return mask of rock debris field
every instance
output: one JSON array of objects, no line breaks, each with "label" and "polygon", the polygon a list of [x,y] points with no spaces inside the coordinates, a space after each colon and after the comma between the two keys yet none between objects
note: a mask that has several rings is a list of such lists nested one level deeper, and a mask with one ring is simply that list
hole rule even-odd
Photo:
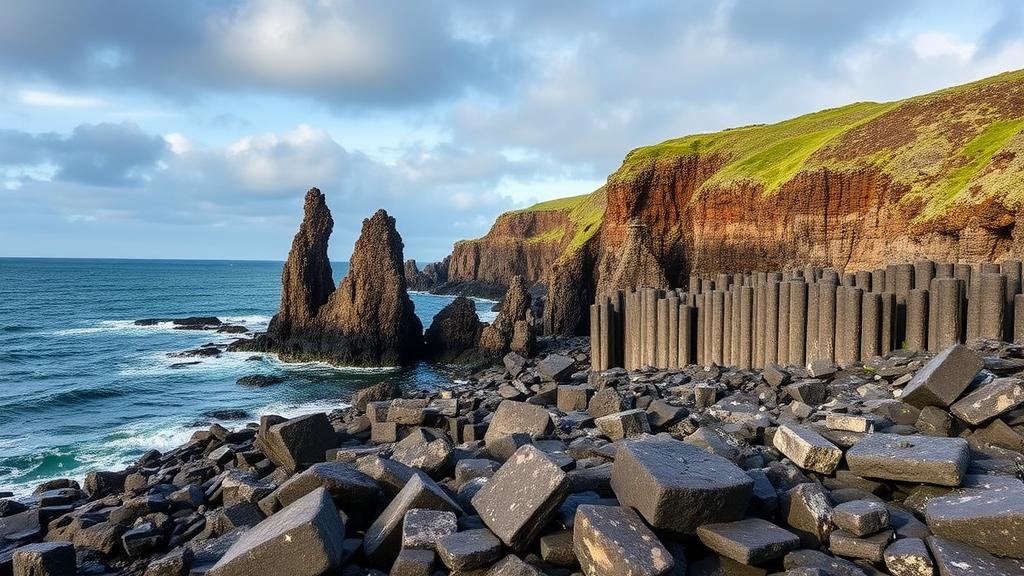
[{"label": "rock debris field", "polygon": [[0,498],[0,574],[31,576],[82,574],[256,576],[480,574],[495,576],[552,575],[852,575],[940,576],[1024,574],[1024,386],[1024,347],[984,339],[953,345],[935,354],[897,350],[843,367],[818,359],[803,367],[768,365],[756,371],[715,366],[592,372],[588,339],[542,339],[536,359],[509,353],[502,362],[444,390],[406,394],[388,382],[357,392],[350,408],[289,419],[269,416],[236,431],[215,425],[168,453],[150,452],[126,470],[89,473],[83,483],[62,479],[41,485],[30,498]]}]

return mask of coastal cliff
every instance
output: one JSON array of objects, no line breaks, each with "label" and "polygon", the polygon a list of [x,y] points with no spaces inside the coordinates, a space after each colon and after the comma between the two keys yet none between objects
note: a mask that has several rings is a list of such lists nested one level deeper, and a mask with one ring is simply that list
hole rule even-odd
[{"label": "coastal cliff", "polygon": [[[464,281],[506,282],[511,272],[547,285],[545,330],[558,333],[584,333],[588,320],[584,311],[594,294],[663,275],[668,285],[681,286],[690,275],[815,265],[850,271],[924,258],[945,261],[993,261],[1024,256],[1024,226],[1018,227],[1024,184],[1024,71],[1017,71],[921,96],[888,103],[864,102],[818,112],[770,125],[757,125],[680,138],[631,151],[606,185],[591,195],[548,202],[500,216],[486,237],[456,244],[452,256],[452,276]],[[570,214],[583,205],[592,206],[584,234]],[[642,250],[626,231],[631,225],[643,225]]]},{"label": "coastal cliff", "polygon": [[259,336],[254,343],[255,348],[278,353],[284,360],[295,361],[319,360],[347,366],[387,366],[408,364],[418,359],[421,351],[423,329],[407,293],[403,260],[403,243],[395,227],[395,220],[382,209],[363,221],[361,233],[350,259],[349,273],[335,289],[327,254],[327,246],[333,223],[324,195],[314,187],[306,193],[304,218],[294,239],[282,276],[281,306],[264,335]]}]

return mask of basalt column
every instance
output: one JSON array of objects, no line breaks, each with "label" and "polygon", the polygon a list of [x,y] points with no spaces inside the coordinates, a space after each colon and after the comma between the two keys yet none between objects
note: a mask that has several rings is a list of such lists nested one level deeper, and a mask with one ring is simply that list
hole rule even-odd
[{"label": "basalt column", "polygon": [[891,292],[881,292],[882,310],[882,317],[880,333],[880,340],[881,354],[884,355],[892,351],[895,346],[896,324],[895,326],[897,305],[895,293]]},{"label": "basalt column", "polygon": [[790,297],[789,282],[785,281],[780,284],[779,310],[778,329],[778,362],[784,364],[788,362],[789,356],[789,345],[790,307]]},{"label": "basalt column", "polygon": [[864,292],[862,296],[861,317],[861,345],[860,358],[864,360],[880,355],[880,342],[882,311],[882,298],[878,293]]},{"label": "basalt column", "polygon": [[1006,279],[1005,302],[1004,306],[1003,339],[1008,341],[1012,339],[1014,330],[1015,309],[1014,304],[1014,299],[1017,294],[1021,292],[1021,273],[1022,271],[1021,262],[1017,260],[1006,260],[1001,265],[1001,271]]},{"label": "basalt column", "polygon": [[739,326],[740,330],[739,345],[739,358],[738,367],[745,370],[750,369],[752,360],[752,341],[751,337],[754,291],[753,287],[747,286],[743,286],[740,290],[740,319]]},{"label": "basalt column", "polygon": [[928,290],[914,289],[908,293],[907,302],[907,315],[905,341],[908,349],[914,351],[925,350],[927,336]]},{"label": "basalt column", "polygon": [[876,269],[871,272],[872,276],[871,281],[871,288],[873,292],[881,293],[886,290],[886,269]]},{"label": "basalt column", "polygon": [[770,277],[765,289],[766,298],[765,315],[765,324],[764,331],[765,335],[764,352],[765,355],[764,360],[765,365],[778,362],[778,337],[779,303],[780,284],[777,277]]},{"label": "basalt column", "polygon": [[933,279],[932,286],[935,306],[930,317],[930,324],[934,326],[932,330],[935,340],[930,346],[932,350],[943,350],[958,342],[962,331],[961,301],[964,293],[963,282],[957,278],[947,277]]},{"label": "basalt column", "polygon": [[819,282],[818,287],[818,358],[832,361],[835,357],[836,315],[836,287],[833,283]]},{"label": "basalt column", "polygon": [[667,344],[669,351],[668,365],[674,368],[681,367],[678,342],[679,342],[679,314],[680,300],[674,291],[668,298],[668,340]]},{"label": "basalt column", "polygon": [[978,311],[979,337],[989,339],[1000,339],[1002,334],[1006,287],[1006,278],[999,273],[983,273],[981,277],[980,286]]},{"label": "basalt column", "polygon": [[657,323],[656,338],[656,353],[655,366],[662,367],[667,367],[669,360],[669,328],[668,324],[669,316],[669,300],[666,298],[659,298],[656,305]]},{"label": "basalt column", "polygon": [[805,358],[807,283],[800,281],[789,282],[790,303],[789,336],[789,364],[800,366],[804,365]]},{"label": "basalt column", "polygon": [[733,290],[725,290],[723,297],[723,356],[725,363],[731,366],[735,364],[733,357],[732,339],[733,321]]},{"label": "basalt column", "polygon": [[845,366],[859,359],[860,350],[861,308],[862,290],[852,287],[840,287],[837,292],[837,311],[836,320],[837,332],[835,361],[839,364]]},{"label": "basalt column", "polygon": [[816,283],[810,283],[807,288],[807,308],[805,349],[806,353],[805,361],[808,363],[819,357],[819,336],[818,332],[819,294]]},{"label": "basalt column", "polygon": [[724,291],[716,289],[712,294],[711,317],[711,361],[719,365],[724,364],[723,347],[724,325]]}]

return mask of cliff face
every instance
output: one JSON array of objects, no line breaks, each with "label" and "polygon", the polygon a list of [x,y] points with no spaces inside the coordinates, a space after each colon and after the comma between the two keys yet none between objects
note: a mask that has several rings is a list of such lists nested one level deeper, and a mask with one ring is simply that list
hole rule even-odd
[{"label": "cliff face", "polygon": [[282,275],[281,308],[258,343],[262,349],[279,353],[286,361],[322,360],[341,365],[368,366],[386,366],[407,364],[418,359],[422,345],[422,327],[406,290],[403,262],[403,243],[395,228],[395,220],[381,209],[363,222],[362,230],[350,260],[349,272],[335,290],[327,255],[327,246],[333,222],[323,194],[314,188],[306,194],[304,219],[295,238]]},{"label": "cliff face", "polygon": [[[632,151],[600,192],[603,209],[598,232],[577,243],[566,243],[551,261],[551,273],[541,277],[549,286],[546,327],[557,332],[584,332],[588,320],[583,308],[595,292],[661,279],[673,286],[683,285],[689,275],[791,267],[815,264],[849,271],[922,258],[950,261],[998,260],[1024,257],[1024,226],[1020,226],[1024,181],[1024,70],[933,93],[891,103],[858,103],[781,122],[689,136]],[[517,261],[502,255],[516,251],[514,243],[488,255],[486,268],[498,270]],[[627,231],[632,222],[646,227],[645,251],[639,251]]]}]

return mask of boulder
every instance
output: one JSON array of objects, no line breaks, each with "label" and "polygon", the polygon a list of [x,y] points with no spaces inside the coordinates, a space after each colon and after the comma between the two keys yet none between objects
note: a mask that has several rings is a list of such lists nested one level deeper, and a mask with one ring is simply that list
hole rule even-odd
[{"label": "boulder", "polygon": [[396,444],[393,451],[392,459],[406,465],[423,471],[433,478],[439,478],[451,471],[453,464],[453,448],[447,437],[426,428],[417,428]]},{"label": "boulder", "polygon": [[927,406],[948,407],[961,395],[984,366],[983,360],[977,353],[963,345],[955,344],[937,354],[922,367],[911,379],[902,391],[901,400],[918,408]]},{"label": "boulder", "polygon": [[385,380],[373,385],[359,390],[353,393],[351,402],[353,406],[364,412],[366,411],[368,403],[372,402],[387,401],[401,397],[401,390],[398,384],[389,380]]},{"label": "boulder", "polygon": [[230,547],[208,573],[209,576],[250,576],[257,573],[266,576],[317,576],[341,565],[343,554],[342,542],[345,535],[345,527],[326,490],[318,488],[247,531]]},{"label": "boulder", "polygon": [[314,463],[325,461],[327,450],[337,446],[337,436],[326,415],[322,413],[314,413],[287,420],[271,426],[257,436],[256,445],[273,463],[293,473]]},{"label": "boulder", "polygon": [[76,574],[76,558],[74,548],[71,542],[43,542],[23,546],[14,550],[12,559],[13,571],[13,576],[62,576]]},{"label": "boulder", "polygon": [[94,500],[103,498],[107,496],[120,493],[124,490],[124,485],[127,474],[126,472],[94,471],[87,474],[84,481],[84,489],[89,495],[90,499]]},{"label": "boulder", "polygon": [[884,551],[883,558],[887,570],[894,576],[933,576],[935,569],[931,556],[924,541],[918,538],[904,538],[893,541]]},{"label": "boulder", "polygon": [[697,528],[697,535],[705,546],[722,555],[747,565],[759,565],[784,556],[789,551],[799,547],[800,537],[761,518],[748,518],[734,522],[706,524]]},{"label": "boulder", "polygon": [[996,379],[978,388],[951,405],[950,410],[954,415],[972,426],[978,426],[983,423],[1018,407],[1024,402],[1024,386],[1019,378],[1013,377]]},{"label": "boulder", "polygon": [[364,554],[371,563],[378,566],[388,566],[393,562],[401,547],[403,523],[407,512],[413,509],[424,509],[451,512],[455,514],[462,514],[462,508],[452,500],[444,490],[428,477],[422,474],[414,474],[401,490],[366,531],[363,543]]},{"label": "boulder", "polygon": [[621,505],[634,507],[650,525],[658,529],[678,534],[693,534],[700,525],[718,522],[730,522],[742,519],[752,495],[754,481],[732,462],[680,441],[668,439],[649,439],[627,440],[621,443],[616,454],[610,484]]},{"label": "boulder", "polygon": [[835,506],[832,515],[835,526],[856,537],[861,537],[878,532],[889,527],[890,523],[888,509],[883,503],[867,500],[854,500],[841,503]]},{"label": "boulder", "polygon": [[568,494],[569,478],[556,461],[531,444],[517,450],[472,499],[472,504],[483,521],[499,539],[514,550],[526,550],[552,517]]},{"label": "boulder", "polygon": [[555,354],[550,354],[542,360],[538,362],[536,368],[537,372],[545,381],[554,382],[567,382],[574,371],[575,365],[574,360],[566,356]]},{"label": "boulder", "polygon": [[602,506],[586,504],[578,507],[573,531],[573,542],[576,555],[584,573],[594,575],[659,576],[670,574],[675,560],[657,537],[631,508],[619,506]]},{"label": "boulder", "polygon": [[402,549],[435,550],[438,540],[457,531],[457,518],[455,514],[449,511],[444,511],[424,509],[411,509],[406,512],[403,522],[402,531]]},{"label": "boulder", "polygon": [[647,414],[644,410],[634,409],[602,416],[594,421],[601,433],[614,441],[650,433],[650,427]]},{"label": "boulder", "polygon": [[518,432],[524,433],[534,437],[544,436],[552,432],[553,426],[549,412],[543,407],[517,401],[505,400],[500,403],[491,420],[484,438],[486,444],[498,437]]},{"label": "boulder", "polygon": [[846,452],[846,461],[851,473],[864,477],[948,486],[960,486],[970,461],[970,453],[967,441],[961,438],[945,438],[926,436],[906,436],[876,433],[866,435]]},{"label": "boulder", "polygon": [[279,486],[273,494],[278,506],[287,506],[319,488],[324,488],[337,507],[351,516],[360,516],[364,518],[374,510],[377,498],[381,491],[379,484],[371,477],[361,472],[352,465],[338,462],[324,462],[315,464],[302,472],[293,476]]},{"label": "boulder", "polygon": [[[519,340],[520,347],[524,342],[528,345],[532,343],[532,316],[531,309],[532,298],[527,289],[526,283],[522,276],[516,275],[512,279],[501,303],[501,310],[493,323],[484,327],[481,334],[479,348],[484,355],[499,358],[511,351],[523,356],[529,356],[533,350],[525,349],[519,349],[513,350],[513,339]],[[531,333],[527,335],[521,334],[516,338],[516,324],[521,321],[527,322],[526,327]]]},{"label": "boulder", "polygon": [[432,576],[436,557],[436,553],[432,550],[414,549],[403,549],[398,555],[390,570],[390,576]]},{"label": "boulder", "polygon": [[430,326],[425,333],[424,357],[433,362],[449,363],[464,362],[472,359],[476,354],[484,324],[479,320],[474,302],[468,298],[460,296],[442,309],[434,318]]},{"label": "boulder", "polygon": [[773,438],[773,446],[801,468],[825,474],[830,474],[835,470],[843,456],[843,451],[811,429],[793,424],[787,424],[779,427]]},{"label": "boulder", "polygon": [[829,536],[829,550],[836,555],[850,558],[861,559],[878,564],[883,561],[884,552],[893,538],[893,531],[888,529],[870,535],[859,537],[841,530],[834,530]]},{"label": "boulder", "polygon": [[982,549],[938,536],[929,536],[926,541],[934,559],[935,565],[940,576],[1019,576],[1024,573],[1024,565],[1014,560],[995,557]]},{"label": "boulder", "polygon": [[1007,487],[968,489],[928,499],[925,505],[925,517],[929,527],[935,535],[974,546],[998,556],[1024,559],[1024,485],[1014,479],[1015,486]]},{"label": "boulder", "polygon": [[825,489],[816,483],[800,483],[788,490],[782,499],[780,509],[781,517],[800,538],[803,544],[810,547],[817,546],[827,541],[830,534],[834,527],[832,518],[833,510],[832,503]]},{"label": "boulder", "polygon": [[443,536],[437,540],[437,551],[438,555],[447,568],[456,573],[472,570],[491,563],[502,556],[502,543],[489,530],[481,528],[468,530]]}]

